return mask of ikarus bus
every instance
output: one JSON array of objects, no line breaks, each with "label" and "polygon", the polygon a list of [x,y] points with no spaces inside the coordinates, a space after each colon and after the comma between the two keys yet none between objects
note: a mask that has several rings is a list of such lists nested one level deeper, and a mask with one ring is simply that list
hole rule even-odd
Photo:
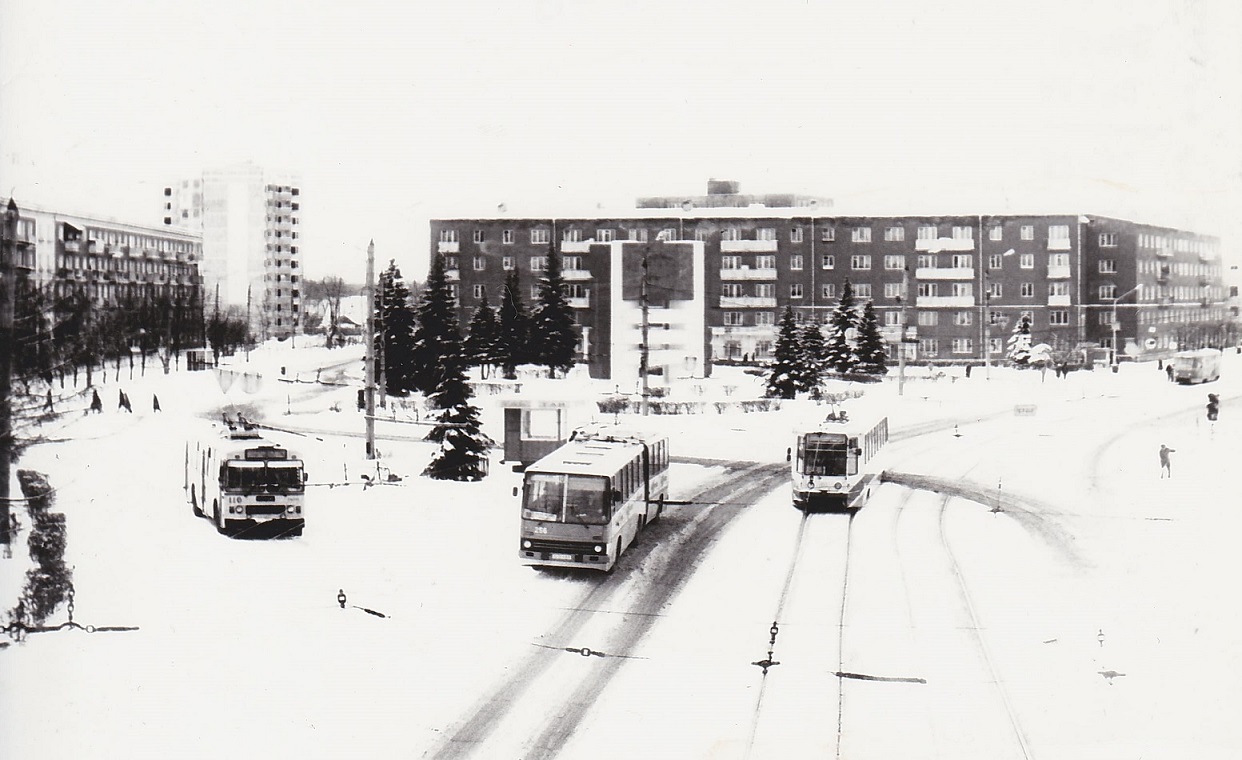
[{"label": "ikarus bus", "polygon": [[527,467],[521,492],[520,559],[534,566],[578,567],[610,571],[646,525],[660,516],[668,493],[669,446],[667,438],[660,436],[624,435],[617,432],[576,432],[566,444]]},{"label": "ikarus bus", "polygon": [[305,489],[306,475],[302,460],[295,453],[244,425],[229,425],[215,438],[187,444],[185,485],[188,499],[195,515],[209,517],[219,532],[230,535],[251,535],[298,536],[302,534],[305,522]]},{"label": "ikarus bus", "polygon": [[832,416],[813,428],[800,431],[796,434],[796,446],[786,454],[791,464],[794,507],[804,510],[856,510],[866,503],[881,471],[880,456],[888,440],[888,421],[886,417],[852,420],[843,415]]}]

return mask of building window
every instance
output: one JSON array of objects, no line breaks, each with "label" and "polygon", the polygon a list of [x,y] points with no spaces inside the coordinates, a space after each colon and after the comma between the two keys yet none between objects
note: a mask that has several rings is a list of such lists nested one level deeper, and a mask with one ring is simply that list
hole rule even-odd
[{"label": "building window", "polygon": [[676,241],[680,240],[678,229],[669,227],[671,228],[663,228],[657,235],[657,241]]},{"label": "building window", "polygon": [[569,228],[562,231],[562,238],[563,242],[580,242],[582,238],[581,235],[581,230],[576,228]]},{"label": "building window", "polygon": [[988,270],[999,270],[1003,268],[1004,254],[990,254],[988,258]]},{"label": "building window", "polygon": [[485,240],[485,231],[481,229],[475,229],[473,232],[473,242],[476,244],[483,243]]},{"label": "building window", "polygon": [[773,255],[767,254],[756,256],[756,268],[762,270],[776,270],[776,257]]},{"label": "building window", "polygon": [[502,244],[513,244],[514,240],[514,233],[512,229],[507,229],[502,231]]},{"label": "building window", "polygon": [[450,255],[445,257],[445,266],[446,270],[459,270],[459,258],[455,255]]},{"label": "building window", "polygon": [[755,354],[755,359],[765,359],[770,357],[771,353],[772,345],[771,341],[764,340],[756,341]]},{"label": "building window", "polygon": [[758,326],[770,326],[775,324],[774,316],[774,312],[754,312],[754,323]]},{"label": "building window", "polygon": [[[439,241],[443,243],[453,243],[458,242],[458,231],[454,229],[441,229],[439,235]],[[279,232],[276,234],[279,236]]]},{"label": "building window", "polygon": [[934,269],[938,267],[938,256],[935,254],[919,254],[917,260],[917,267],[921,269],[930,268]]},{"label": "building window", "polygon": [[954,313],[954,325],[959,326],[970,326],[973,322],[973,312],[969,311],[958,311]]},{"label": "building window", "polygon": [[565,286],[565,297],[575,299],[589,299],[589,291],[585,284],[579,283],[567,283]]},{"label": "building window", "polygon": [[547,256],[533,256],[530,260],[530,270],[533,272],[538,272],[545,271],[547,267]]},{"label": "building window", "polygon": [[790,256],[790,269],[793,271],[799,271],[803,270],[803,256],[800,254]]},{"label": "building window", "polygon": [[930,357],[934,357],[938,355],[938,341],[934,338],[921,338],[919,341],[919,353],[923,356]]},{"label": "building window", "polygon": [[777,239],[776,234],[776,228],[759,228],[757,231],[757,240],[764,241],[774,241]]},{"label": "building window", "polygon": [[1022,225],[1020,228],[1020,239],[1024,241],[1029,241],[1034,240],[1034,225]]},{"label": "building window", "polygon": [[824,299],[832,299],[836,297],[836,289],[834,283],[826,283],[821,285],[821,297]]},{"label": "building window", "polygon": [[1069,324],[1069,314],[1068,310],[1051,310],[1048,312],[1049,318],[1049,325],[1064,326]]},{"label": "building window", "polygon": [[851,241],[855,243],[871,243],[871,227],[854,227],[851,233]]},{"label": "building window", "polygon": [[743,312],[727,311],[723,313],[723,323],[727,326],[742,326],[744,323],[743,316]]},{"label": "building window", "polygon": [[1108,233],[1100,233],[1099,238],[1099,247],[1117,247],[1117,234],[1110,232]]},{"label": "building window", "polygon": [[1069,296],[1069,282],[1049,282],[1049,296]]},{"label": "building window", "polygon": [[959,283],[952,283],[952,296],[960,298],[967,297],[973,297],[973,283]]},{"label": "building window", "polygon": [[886,227],[884,235],[885,242],[900,242],[905,240],[905,231],[903,227]]},{"label": "building window", "polygon": [[694,231],[694,237],[695,241],[704,242],[708,240],[709,234],[708,230],[702,228],[696,227]]},{"label": "building window", "polygon": [[721,241],[736,241],[741,240],[741,232],[739,228],[735,227],[727,227],[721,231]]},{"label": "building window", "polygon": [[834,269],[835,263],[835,255],[821,255],[821,269],[828,270]]},{"label": "building window", "polygon": [[738,270],[741,266],[741,257],[737,255],[723,255],[721,258],[721,270]]},{"label": "building window", "polygon": [[486,260],[484,256],[477,256],[477,255],[473,257],[473,267],[474,271],[484,271],[486,264]]},{"label": "building window", "polygon": [[459,288],[458,284],[454,283],[450,283],[448,287],[450,295],[453,300],[459,300]]},{"label": "building window", "polygon": [[1003,284],[998,282],[988,282],[986,285],[986,294],[987,298],[998,298],[1002,296],[1003,292]]},{"label": "building window", "polygon": [[973,268],[973,256],[969,254],[952,254],[952,267],[959,269],[968,269]]},{"label": "building window", "polygon": [[938,325],[938,312],[922,310],[917,313],[917,325],[922,326],[929,327]]},{"label": "building window", "polygon": [[563,270],[570,271],[570,270],[577,271],[583,269],[582,262],[582,257],[579,255],[568,255],[563,257]]},{"label": "building window", "polygon": [[906,260],[904,255],[890,255],[884,255],[884,269],[890,271],[901,271],[905,269],[905,264]]},{"label": "building window", "polygon": [[884,297],[887,299],[896,299],[901,297],[902,291],[902,283],[891,282],[889,283],[884,283]]},{"label": "building window", "polygon": [[1019,265],[1021,269],[1034,269],[1035,261],[1034,254],[1028,253],[1024,253],[1019,255]]},{"label": "building window", "polygon": [[991,225],[988,230],[989,240],[994,241],[1003,241],[1003,228],[999,225]]},{"label": "building window", "polygon": [[507,255],[502,257],[502,269],[508,271],[514,270],[515,266],[515,259],[512,255]]},{"label": "building window", "polygon": [[1050,241],[1068,241],[1070,237],[1068,225],[1050,225],[1048,229],[1048,236]]},{"label": "building window", "polygon": [[929,298],[938,296],[938,283],[932,282],[919,282],[916,286],[916,292],[919,297]]},{"label": "building window", "polygon": [[485,285],[479,284],[472,285],[472,293],[474,300],[478,301],[482,300],[485,296],[486,289]]},{"label": "building window", "polygon": [[803,228],[799,227],[794,227],[790,229],[790,243],[803,243]]},{"label": "building window", "polygon": [[851,269],[856,270],[871,270],[871,255],[851,255]]},{"label": "building window", "polygon": [[1032,282],[1022,282],[1020,285],[1020,295],[1024,298],[1033,298],[1035,294],[1035,284]]},{"label": "building window", "polygon": [[1108,274],[1112,274],[1117,272],[1115,259],[1100,259],[1098,266],[1099,273]]},{"label": "building window", "polygon": [[884,324],[887,326],[899,326],[901,323],[901,312],[894,310],[889,310],[884,312]]},{"label": "building window", "polygon": [[1103,325],[1109,325],[1113,324],[1112,317],[1113,316],[1111,311],[1103,311],[1098,314],[1098,324]]},{"label": "building window", "polygon": [[970,338],[964,338],[961,337],[952,339],[952,353],[957,354],[969,354],[973,353],[973,340]]},{"label": "building window", "polygon": [[828,226],[821,228],[821,242],[835,242],[835,228],[831,226]]},{"label": "building window", "polygon": [[612,242],[615,238],[615,230],[611,228],[600,228],[596,230],[596,239],[601,242]]},{"label": "building window", "polygon": [[1098,287],[1098,297],[1101,299],[1114,299],[1117,294],[1117,289],[1115,284],[1105,284]]},{"label": "building window", "polygon": [[956,240],[973,240],[973,227],[967,226],[953,226],[951,232],[952,238]]},{"label": "building window", "polygon": [[728,298],[739,298],[743,296],[743,286],[739,283],[723,283],[721,287],[722,296]]},{"label": "building window", "polygon": [[853,286],[855,296],[860,299],[872,299],[872,283],[858,283]]},{"label": "building window", "polygon": [[530,229],[530,244],[548,244],[550,241],[550,231],[545,228]]},{"label": "building window", "polygon": [[631,228],[627,230],[628,240],[634,242],[648,242],[648,232],[647,228]]},{"label": "building window", "polygon": [[775,284],[771,283],[760,283],[755,285],[755,296],[761,298],[775,298]]},{"label": "building window", "polygon": [[803,285],[799,283],[790,284],[790,299],[803,299]]},{"label": "building window", "polygon": [[936,226],[926,225],[922,225],[917,228],[916,234],[918,240],[936,240],[938,237],[938,229]]}]

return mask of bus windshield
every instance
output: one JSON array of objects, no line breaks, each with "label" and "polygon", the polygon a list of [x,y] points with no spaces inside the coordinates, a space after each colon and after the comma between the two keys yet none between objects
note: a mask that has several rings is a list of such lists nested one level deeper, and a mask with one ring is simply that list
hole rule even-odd
[{"label": "bus windshield", "polygon": [[806,475],[827,476],[845,475],[847,471],[847,441],[844,436],[836,435],[828,436],[808,435],[800,441],[798,453],[801,473]]},{"label": "bus windshield", "polygon": [[275,490],[284,491],[303,491],[303,479],[301,465],[295,462],[230,462],[222,468],[222,487],[226,489],[239,489],[247,491]]},{"label": "bus windshield", "polygon": [[606,478],[596,476],[532,473],[527,476],[522,517],[533,520],[579,524],[606,524],[610,518]]}]

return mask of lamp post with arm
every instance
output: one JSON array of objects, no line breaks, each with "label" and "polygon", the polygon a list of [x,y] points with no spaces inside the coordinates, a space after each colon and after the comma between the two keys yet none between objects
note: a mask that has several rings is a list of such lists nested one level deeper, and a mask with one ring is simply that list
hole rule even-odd
[{"label": "lamp post with arm", "polygon": [[[981,319],[983,323],[984,339],[983,351],[985,360],[985,379],[990,381],[990,369],[991,361],[990,338],[991,314],[989,309],[991,296],[990,279],[991,267],[986,260],[980,260],[981,265],[983,289],[980,308],[981,312]],[[1001,255],[1002,260],[1014,254],[1016,249],[1010,248]],[[981,259],[983,255],[981,250]]]},{"label": "lamp post with arm", "polygon": [[1137,292],[1143,288],[1143,284],[1141,283],[1133,288],[1118,296],[1111,298],[1111,316],[1110,325],[1112,332],[1112,358],[1111,365],[1113,373],[1118,371],[1118,343],[1120,326],[1118,320],[1117,307],[1118,301],[1133,293]]}]

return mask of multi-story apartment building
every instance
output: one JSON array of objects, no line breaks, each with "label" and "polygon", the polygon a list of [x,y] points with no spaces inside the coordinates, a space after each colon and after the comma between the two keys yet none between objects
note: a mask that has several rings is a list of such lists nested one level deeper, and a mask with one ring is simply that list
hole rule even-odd
[{"label": "multi-story apartment building", "polygon": [[296,181],[284,176],[276,178],[251,163],[208,170],[200,176],[163,187],[162,223],[171,227],[183,227],[201,233],[203,244],[203,273],[207,301],[248,317],[253,332],[261,338],[293,335],[300,324],[302,277],[300,246],[301,191]]},{"label": "multi-story apartment building", "polygon": [[[770,359],[781,311],[790,305],[800,321],[826,322],[848,280],[859,303],[872,302],[895,354],[904,319],[907,358],[934,363],[994,362],[1004,355],[1006,341],[1023,316],[1029,318],[1034,341],[1061,350],[1100,345],[1134,358],[1162,356],[1182,346],[1222,342],[1229,317],[1216,237],[1099,216],[1065,215],[841,216],[830,214],[830,204],[789,196],[797,205],[781,207],[717,203],[703,209],[681,198],[639,200],[648,207],[611,217],[443,219],[431,221],[432,253],[444,255],[465,325],[484,295],[495,305],[508,270],[517,269],[531,304],[549,248],[555,244],[563,257],[570,298],[583,333],[578,352],[595,377],[629,378],[639,342],[634,338],[636,283],[647,257],[648,303],[661,310],[650,312],[652,350],[662,345],[664,366],[671,375],[708,374],[713,361]],[[662,341],[662,331],[676,326],[678,339]],[[677,305],[676,320],[663,311],[665,303]]]},{"label": "multi-story apartment building", "polygon": [[185,303],[201,303],[202,279],[198,271],[203,251],[200,236],[183,231],[136,225],[116,221],[23,206],[19,206],[17,265],[39,286],[50,287],[55,296],[62,298],[79,291],[90,299],[96,308],[108,308],[145,297],[164,297]]}]

